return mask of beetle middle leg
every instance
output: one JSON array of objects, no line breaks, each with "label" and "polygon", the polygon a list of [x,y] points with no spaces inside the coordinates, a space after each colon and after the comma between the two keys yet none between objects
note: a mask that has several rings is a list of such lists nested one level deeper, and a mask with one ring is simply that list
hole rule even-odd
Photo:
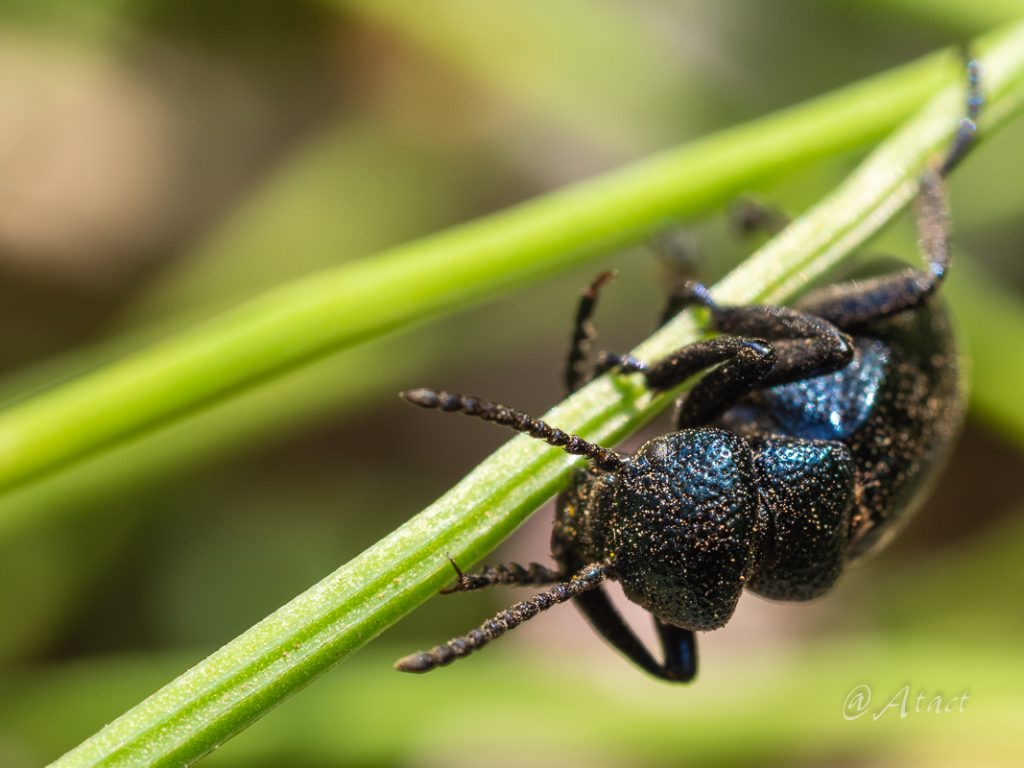
[{"label": "beetle middle leg", "polygon": [[801,308],[824,318],[844,329],[850,329],[920,306],[938,289],[946,275],[951,261],[950,230],[944,180],[977,142],[977,119],[983,100],[980,84],[980,68],[977,62],[969,61],[967,65],[968,84],[965,115],[943,160],[935,169],[926,169],[920,177],[915,205],[915,219],[921,251],[927,263],[927,271],[909,268],[871,279],[828,286],[811,293],[798,304]]},{"label": "beetle middle leg", "polygon": [[[567,394],[571,395],[583,385],[607,369],[590,362],[588,354],[590,346],[596,335],[591,319],[601,288],[615,276],[613,270],[599,273],[582,291],[577,305],[564,370],[564,378]],[[694,305],[710,306],[711,300],[706,287],[695,281],[687,281],[669,290],[664,307],[658,317],[657,328],[661,328],[682,311]],[[666,248],[671,246],[661,245]]]},{"label": "beetle middle leg", "polygon": [[587,353],[591,342],[595,335],[591,319],[600,289],[615,276],[613,271],[599,273],[581,293],[573,325],[571,338],[564,369],[564,381],[567,393],[571,395],[590,379],[590,366]]},{"label": "beetle middle leg", "polygon": [[704,425],[715,419],[753,389],[792,382],[842,369],[854,357],[850,338],[825,319],[791,308],[772,306],[719,306],[711,304],[711,328],[726,335],[695,342],[656,362],[648,364],[629,355],[603,354],[599,361],[599,370],[615,368],[624,373],[643,373],[647,386],[656,391],[673,388],[701,371],[714,366],[680,402],[676,416],[676,429]]}]

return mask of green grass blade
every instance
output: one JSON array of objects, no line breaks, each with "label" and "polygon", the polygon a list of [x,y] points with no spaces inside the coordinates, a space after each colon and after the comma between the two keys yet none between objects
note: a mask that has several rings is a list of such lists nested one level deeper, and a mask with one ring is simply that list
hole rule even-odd
[{"label": "green grass blade", "polygon": [[[191,762],[219,746],[292,693],[342,660],[436,592],[451,577],[446,553],[466,564],[475,562],[507,535],[563,483],[574,462],[561,452],[524,437],[516,437],[487,459],[449,492],[416,517],[123,715],[56,763],[61,766],[128,765],[171,765]],[[876,231],[913,197],[920,168],[949,141],[962,111],[963,87],[959,82],[942,90],[922,111],[890,138],[838,189],[716,286],[715,297],[726,304],[786,298]],[[609,444],[650,418],[669,398],[651,398],[634,379],[602,377],[568,399],[545,417],[557,426]],[[1023,23],[996,37],[983,59],[989,103],[981,126],[992,132],[1024,104],[1024,27]],[[681,315],[634,351],[643,358],[655,359],[696,338],[698,330],[690,317]]]},{"label": "green grass blade", "polygon": [[[1024,745],[1012,737],[1013,725],[1024,717],[1024,702],[1012,685],[1024,675],[1024,659],[1007,637],[973,636],[968,654],[962,638],[951,639],[940,631],[905,635],[861,634],[840,638],[816,638],[793,649],[728,655],[704,670],[695,686],[686,689],[649,682],[612,655],[574,653],[571,647],[553,647],[541,657],[512,648],[479,657],[472,672],[455,668],[428,679],[385,674],[390,660],[407,649],[386,645],[367,650],[347,666],[343,675],[332,676],[210,758],[209,766],[380,766],[449,763],[453,754],[490,755],[505,729],[517,736],[501,746],[504,760],[514,764],[613,765],[825,765],[842,762],[875,765],[897,752],[906,765],[1008,765],[1024,763]],[[138,693],[181,663],[182,653],[171,656],[102,659],[0,679],[15,700],[0,703],[0,735],[19,748],[4,768],[34,768],[59,743],[82,731],[91,710],[109,712],[112,704]],[[954,696],[966,689],[971,695],[963,713],[887,712],[876,722],[871,719],[908,682],[929,692]],[[876,699],[859,724],[843,718],[843,700],[867,676]],[[357,708],[342,708],[345,700],[361,702]]]},{"label": "green grass blade", "polygon": [[890,130],[942,84],[955,78],[954,56],[935,56],[793,108],[657,155],[647,160],[429,237],[279,288],[139,353],[17,404],[0,414],[0,490],[9,488],[159,426],[321,356],[409,324],[486,299],[645,236],[672,217],[710,209],[757,180],[796,165],[862,145]]}]

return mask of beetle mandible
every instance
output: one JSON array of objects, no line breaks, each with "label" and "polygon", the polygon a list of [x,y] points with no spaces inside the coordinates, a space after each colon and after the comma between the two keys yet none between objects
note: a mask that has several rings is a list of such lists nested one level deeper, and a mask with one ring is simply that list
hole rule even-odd
[{"label": "beetle mandible", "polygon": [[[625,455],[565,433],[525,414],[480,398],[422,388],[402,393],[418,406],[480,417],[528,434],[590,461],[558,498],[551,552],[559,567],[500,565],[469,575],[454,566],[459,579],[450,591],[465,591],[498,584],[554,586],[514,605],[465,635],[397,661],[398,670],[422,673],[461,658],[553,605],[572,599],[599,633],[645,671],[667,681],[690,682],[698,669],[694,632],[720,628],[730,619],[743,588],[778,600],[805,601],[829,592],[847,565],[883,545],[906,522],[950,446],[963,412],[954,342],[946,312],[940,301],[930,301],[946,274],[951,257],[943,180],[976,141],[976,119],[982,102],[978,63],[968,62],[967,112],[942,163],[921,173],[916,201],[916,224],[927,271],[909,268],[859,281],[836,284],[812,292],[795,306],[719,306],[700,283],[689,283],[670,294],[665,319],[693,304],[707,307],[715,337],[691,343],[656,363],[605,352],[589,365],[590,319],[599,290],[611,275],[602,273],[580,296],[564,378],[570,393],[600,373],[641,374],[651,391],[670,389],[702,371],[707,372],[676,405],[674,431],[646,442],[634,455]],[[614,609],[602,584],[618,580],[628,598],[652,613],[663,653],[659,662]]]}]

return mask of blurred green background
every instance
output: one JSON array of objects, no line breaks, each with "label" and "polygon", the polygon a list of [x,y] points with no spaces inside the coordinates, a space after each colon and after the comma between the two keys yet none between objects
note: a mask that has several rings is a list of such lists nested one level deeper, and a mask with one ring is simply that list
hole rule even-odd
[{"label": "blurred green background", "polygon": [[[764,114],[957,42],[1024,12],[1024,1],[889,1],[437,0],[429,4],[372,0],[267,2],[0,0],[0,403],[16,400],[282,282],[472,218],[693,137]],[[980,147],[950,185],[958,255],[948,293],[961,323],[972,394],[970,422],[932,499],[893,547],[846,578],[833,596],[808,606],[773,604],[747,595],[730,626],[702,638],[703,672],[695,686],[674,689],[648,679],[602,645],[571,608],[557,609],[472,660],[425,678],[400,677],[389,668],[392,658],[463,631],[515,598],[507,591],[437,599],[209,758],[209,765],[547,765],[814,764],[1022,764],[1024,749],[1013,732],[1024,716],[1024,661],[1020,653],[1024,491],[1024,301],[1024,126],[1018,121]],[[539,413],[561,398],[560,369],[577,291],[599,268],[619,268],[596,318],[607,348],[625,349],[650,332],[664,281],[655,257],[637,247],[475,309],[345,352],[0,499],[0,767],[46,763],[394,528],[449,487],[507,436],[468,420],[434,420],[402,405],[394,392],[417,384],[477,392]],[[795,215],[829,191],[860,158],[845,155],[749,191]],[[699,244],[701,276],[713,281],[754,247],[733,237],[723,216],[681,223]],[[493,559],[545,560],[551,510],[545,507]],[[871,715],[908,686],[909,698],[970,694],[963,712]],[[913,225],[903,216],[871,248],[913,257]],[[844,718],[843,699],[861,683],[874,693],[870,713],[853,721]]]}]

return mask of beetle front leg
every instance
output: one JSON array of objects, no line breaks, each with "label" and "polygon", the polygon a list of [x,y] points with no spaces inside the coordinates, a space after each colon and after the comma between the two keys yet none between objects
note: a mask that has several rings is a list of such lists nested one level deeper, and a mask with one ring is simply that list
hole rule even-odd
[{"label": "beetle front leg", "polygon": [[693,632],[655,622],[664,654],[664,663],[659,663],[652,655],[617,611],[603,588],[598,588],[577,596],[574,601],[594,629],[615,648],[646,672],[659,679],[669,682],[688,683],[694,679],[697,669],[697,661],[695,639]]},{"label": "beetle front leg", "polygon": [[478,573],[466,574],[452,558],[448,559],[456,573],[457,580],[453,586],[441,590],[442,595],[460,592],[473,591],[497,585],[512,586],[543,586],[553,584],[566,579],[572,575],[560,570],[555,570],[541,564],[533,562],[525,566],[515,562],[484,566]]}]

